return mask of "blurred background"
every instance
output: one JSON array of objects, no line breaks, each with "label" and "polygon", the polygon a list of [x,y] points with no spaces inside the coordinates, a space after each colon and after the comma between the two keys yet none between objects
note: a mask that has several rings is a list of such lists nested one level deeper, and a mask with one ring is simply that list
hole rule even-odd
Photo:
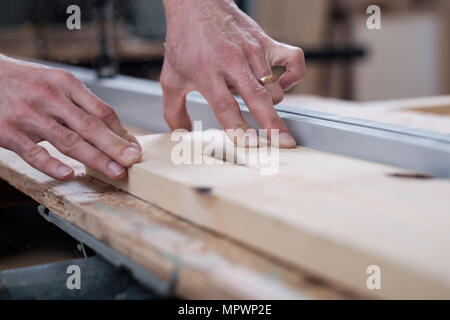
[{"label": "blurred background", "polygon": [[[242,0],[236,2],[242,9],[256,20],[268,34],[277,40],[301,47],[306,51],[308,77],[290,92],[361,101],[402,98],[448,94],[450,90],[450,0],[289,0]],[[102,76],[113,76],[115,72],[158,81],[164,54],[165,20],[161,0],[131,0],[127,1],[99,0],[0,0],[0,53],[11,56],[54,61],[97,69]],[[68,30],[66,26],[67,7],[73,3],[81,7],[82,30]],[[382,30],[369,30],[366,25],[368,6],[375,4],[381,8]]]}]

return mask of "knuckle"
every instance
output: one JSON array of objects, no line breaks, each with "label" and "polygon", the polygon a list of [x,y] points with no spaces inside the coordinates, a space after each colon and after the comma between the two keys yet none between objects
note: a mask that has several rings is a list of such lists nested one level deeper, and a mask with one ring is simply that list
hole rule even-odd
[{"label": "knuckle", "polygon": [[273,39],[264,32],[262,32],[264,31],[260,32],[255,35],[257,40],[262,44],[266,46],[273,46],[275,42],[275,40]]},{"label": "knuckle", "polygon": [[42,102],[44,99],[44,101],[48,99],[57,99],[58,97],[57,89],[52,83],[44,81],[37,86],[33,89],[32,100],[35,101]]},{"label": "knuckle", "polygon": [[274,116],[270,118],[269,123],[271,128],[277,128],[275,129],[282,128],[284,126],[284,122],[283,121],[280,117],[276,116]]},{"label": "knuckle", "polygon": [[51,78],[47,77],[45,73],[36,78],[32,77],[30,80],[23,84],[22,93],[16,96],[16,101],[20,101],[28,104],[33,105],[37,103],[41,103],[48,99],[57,99],[58,95],[58,88],[53,82]]},{"label": "knuckle", "polygon": [[78,79],[69,71],[62,69],[54,69],[53,71],[55,80],[59,82],[77,82]]},{"label": "knuckle", "polygon": [[302,62],[304,61],[304,51],[300,48],[296,47],[294,50],[294,57],[297,61]]},{"label": "knuckle", "polygon": [[295,63],[298,65],[299,69],[298,75],[300,79],[303,79],[306,75],[306,70],[304,54],[303,50],[300,48],[296,48],[294,57],[295,59]]},{"label": "knuckle", "polygon": [[161,86],[163,90],[168,88],[170,84],[168,80],[168,77],[167,77],[165,72],[162,72],[160,78],[160,80],[159,81]]},{"label": "knuckle", "polygon": [[91,135],[99,129],[101,125],[99,122],[100,122],[100,120],[93,116],[86,116],[82,121],[80,129],[80,133],[82,133],[82,135]]},{"label": "knuckle", "polygon": [[19,104],[13,109],[14,115],[14,119],[17,121],[22,121],[26,119],[30,119],[33,115],[34,117],[34,112],[31,107],[30,107],[26,104]]},{"label": "knuckle", "polygon": [[38,165],[41,164],[42,154],[42,153],[46,151],[41,147],[38,145],[34,145],[34,146],[30,148],[24,152],[24,158],[29,162],[34,165]]},{"label": "knuckle", "polygon": [[168,90],[172,89],[173,85],[173,81],[171,81],[169,75],[167,75],[167,72],[163,72],[161,75],[160,80],[160,84],[163,90]]},{"label": "knuckle", "polygon": [[104,103],[101,102],[100,101],[96,107],[97,111],[98,109],[99,118],[106,122],[118,120],[118,117],[116,113],[113,109],[113,108]]},{"label": "knuckle", "polygon": [[233,98],[225,97],[219,97],[215,103],[214,102],[214,107],[216,114],[222,114],[228,112],[233,109],[235,108],[236,102]]},{"label": "knuckle", "polygon": [[270,99],[271,100],[272,98],[264,87],[258,84],[258,85],[253,88],[253,94],[254,98],[261,101],[262,100],[266,100]]},{"label": "knuckle", "polygon": [[182,91],[182,88],[177,78],[174,74],[170,74],[167,72],[162,72],[161,76],[160,77],[160,83],[162,90],[163,88],[163,94],[164,92],[169,93],[169,94],[173,92]]},{"label": "knuckle", "polygon": [[73,149],[79,142],[81,137],[75,132],[68,130],[64,130],[59,134],[61,146],[64,151],[67,151]]},{"label": "knuckle", "polygon": [[284,96],[283,92],[277,92],[273,94],[272,97],[273,104],[275,104],[275,105],[280,103],[284,98]]}]

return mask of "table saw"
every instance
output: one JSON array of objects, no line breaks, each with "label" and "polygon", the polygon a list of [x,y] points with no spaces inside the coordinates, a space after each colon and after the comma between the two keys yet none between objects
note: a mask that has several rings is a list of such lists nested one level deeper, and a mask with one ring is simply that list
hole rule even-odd
[{"label": "table saw", "polygon": [[[165,203],[147,201],[141,195],[125,192],[126,187],[116,187],[86,174],[84,166],[72,159],[63,159],[75,169],[75,178],[65,183],[56,181],[30,167],[16,155],[4,149],[0,149],[0,177],[11,185],[40,203],[39,213],[49,222],[55,225],[98,254],[92,264],[105,265],[105,274],[119,267],[127,270],[139,285],[162,297],[264,299],[423,298],[450,298],[449,251],[450,237],[446,235],[450,219],[450,97],[436,97],[398,101],[359,103],[312,97],[288,97],[283,104],[276,108],[305,153],[305,158],[295,155],[288,160],[293,181],[288,196],[298,202],[299,223],[297,232],[289,240],[280,228],[266,224],[259,229],[267,232],[267,245],[260,245],[266,240],[257,236],[258,221],[253,225],[247,221],[244,231],[216,224],[218,220],[192,219],[170,210],[164,210]],[[58,66],[68,69],[83,81],[94,93],[114,107],[124,123],[140,134],[156,134],[168,132],[162,113],[162,94],[158,83],[124,76],[99,80],[91,70],[65,66]],[[188,95],[188,109],[192,119],[202,121],[204,129],[220,127],[208,105],[198,93]],[[371,265],[381,265],[381,288],[370,288],[365,281],[371,276],[367,271]],[[18,287],[11,273],[0,275],[6,291]],[[247,123],[258,127],[242,101],[241,109]],[[182,199],[192,203],[195,209],[195,199]],[[269,205],[263,199],[252,201]],[[239,219],[239,209],[232,213]],[[295,167],[296,163],[304,164],[301,169]],[[142,289],[142,297],[149,297]]]}]

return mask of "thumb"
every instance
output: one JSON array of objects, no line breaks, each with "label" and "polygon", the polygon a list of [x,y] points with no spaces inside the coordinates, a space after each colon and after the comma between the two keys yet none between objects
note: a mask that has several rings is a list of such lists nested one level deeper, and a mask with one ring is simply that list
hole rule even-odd
[{"label": "thumb", "polygon": [[287,68],[279,80],[279,83],[283,90],[287,91],[304,78],[306,74],[306,70],[305,61],[303,50],[297,47],[275,42],[269,51],[270,60],[271,66],[281,66]]}]

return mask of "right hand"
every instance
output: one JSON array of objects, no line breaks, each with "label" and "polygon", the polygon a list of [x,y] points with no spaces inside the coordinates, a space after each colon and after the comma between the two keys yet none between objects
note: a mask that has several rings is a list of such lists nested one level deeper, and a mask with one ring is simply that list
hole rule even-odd
[{"label": "right hand", "polygon": [[[230,91],[230,87],[239,94],[262,129],[266,129],[268,138],[273,142],[272,132],[278,133],[279,143],[274,143],[283,148],[293,148],[297,144],[273,106],[283,100],[283,91],[287,90],[304,78],[306,72],[304,55],[301,49],[278,42],[268,36],[260,26],[247,15],[240,10],[232,0],[164,0],[167,24],[166,48],[163,67],[160,80],[163,91],[164,115],[171,130],[182,128],[190,130],[192,125],[186,107],[186,93],[195,90],[200,92],[211,106],[218,120],[229,136],[231,140],[243,146],[256,146],[256,135],[249,125],[244,119],[237,101]],[[272,74],[272,66],[283,66],[286,70],[279,80],[265,85],[260,83],[259,79]],[[234,134],[240,131],[249,134],[240,137],[246,140],[234,139]]]},{"label": "right hand", "polygon": [[47,67],[38,64],[23,62],[0,55],[0,146],[16,153],[29,164],[40,171],[56,179],[67,180],[73,177],[74,173],[73,169],[50,155],[47,150],[36,143],[46,140],[64,154],[83,163],[112,179],[124,178],[127,172],[126,168],[139,161],[141,157],[141,148],[136,138],[129,134],[112,108],[91,93],[80,80],[67,71]]}]

